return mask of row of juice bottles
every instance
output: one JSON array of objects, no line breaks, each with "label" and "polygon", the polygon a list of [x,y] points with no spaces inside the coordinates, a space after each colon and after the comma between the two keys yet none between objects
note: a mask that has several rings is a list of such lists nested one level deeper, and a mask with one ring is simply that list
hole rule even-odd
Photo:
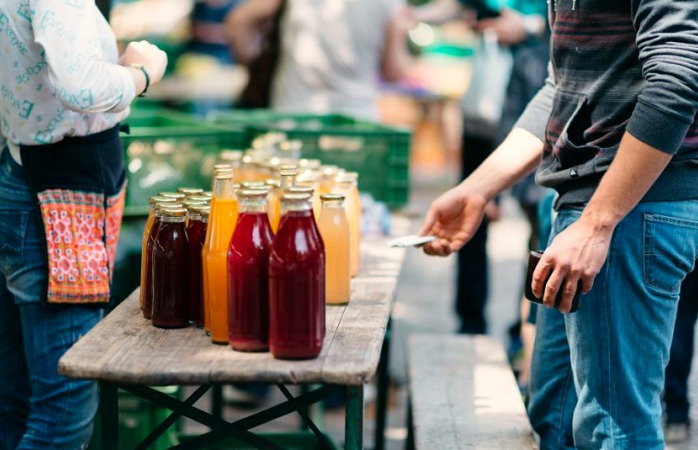
[{"label": "row of juice bottles", "polygon": [[235,186],[231,164],[216,165],[212,192],[183,188],[176,193],[163,193],[150,199],[151,208],[143,236],[143,256],[141,278],[141,306],[143,313],[156,327],[177,328],[192,325],[201,326],[209,333],[213,343],[226,344],[239,351],[270,351],[274,357],[285,359],[315,358],[320,352],[325,335],[325,304],[347,304],[350,296],[350,278],[359,271],[360,205],[357,174],[344,172],[333,166],[310,168],[316,176],[308,176],[307,162],[301,161],[299,165],[280,165],[277,178],[260,181],[258,176]]}]

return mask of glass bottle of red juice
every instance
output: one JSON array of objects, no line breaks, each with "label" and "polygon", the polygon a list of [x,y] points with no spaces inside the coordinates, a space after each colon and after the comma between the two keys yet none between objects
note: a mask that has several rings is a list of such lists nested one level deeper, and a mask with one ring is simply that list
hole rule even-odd
[{"label": "glass bottle of red juice", "polygon": [[199,327],[203,327],[203,295],[202,272],[202,251],[205,239],[208,221],[208,215],[210,210],[209,206],[194,205],[188,207],[188,216],[186,232],[189,249],[189,265],[188,269],[189,273],[189,294],[187,304],[187,318],[190,324]]},{"label": "glass bottle of red juice", "polygon": [[153,249],[156,237],[161,225],[162,212],[166,209],[177,209],[181,208],[182,204],[167,202],[161,203],[157,202],[155,209],[154,220],[147,239],[144,251],[144,274],[141,285],[142,311],[145,319],[151,319],[152,311],[153,286],[152,269],[152,263]]},{"label": "glass bottle of red juice", "polygon": [[274,240],[269,265],[270,327],[270,349],[273,356],[280,359],[310,359],[318,356],[322,348],[325,332],[325,257],[324,244],[313,216],[311,196],[307,194],[283,194],[282,199],[282,216],[277,234]]},{"label": "glass bottle of red juice", "polygon": [[237,223],[229,248],[228,256],[228,340],[233,350],[246,351],[267,351],[269,346],[269,275],[268,268],[273,236],[267,212],[267,202],[268,188],[244,189],[238,192],[240,207]]},{"label": "glass bottle of red juice", "polygon": [[152,322],[154,326],[161,328],[182,328],[188,326],[187,313],[187,302],[188,266],[189,246],[187,241],[185,225],[186,209],[181,208],[177,209],[163,209],[160,224],[153,247],[152,267],[153,287],[152,310]]},{"label": "glass bottle of red juice", "polygon": [[[155,220],[155,215],[158,204],[165,203],[176,203],[176,200],[172,198],[157,196],[151,196],[149,200],[150,207],[149,212],[144,229],[142,237],[141,258],[141,262],[140,283],[141,287],[146,286],[146,265],[147,245],[151,230]],[[140,294],[140,306],[142,311],[147,290],[145,289],[141,289]]]}]

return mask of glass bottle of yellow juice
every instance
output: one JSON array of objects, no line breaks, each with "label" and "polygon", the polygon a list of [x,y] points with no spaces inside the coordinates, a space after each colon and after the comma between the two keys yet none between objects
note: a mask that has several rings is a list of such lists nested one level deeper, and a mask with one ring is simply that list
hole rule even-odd
[{"label": "glass bottle of yellow juice", "polygon": [[321,195],[326,194],[331,192],[334,185],[334,180],[340,173],[339,167],[332,165],[327,165],[319,167],[319,194]]},{"label": "glass bottle of yellow juice", "polygon": [[350,273],[352,277],[356,276],[358,272],[360,263],[360,252],[359,254],[360,242],[361,206],[358,188],[358,174],[355,172],[346,172],[335,178],[332,190],[345,195],[345,208],[350,228],[351,261],[350,266]]},{"label": "glass bottle of yellow juice", "polygon": [[326,261],[326,304],[342,305],[350,301],[350,228],[345,209],[345,196],[341,194],[325,194],[321,196],[322,208],[319,218],[318,226],[325,245]]},{"label": "glass bottle of yellow juice", "polygon": [[238,211],[238,204],[233,187],[232,173],[225,172],[216,175],[214,194],[212,199],[210,215],[205,244],[202,253],[202,258],[204,285],[204,327],[210,331],[211,339],[214,343],[227,344],[227,251],[237,221]]}]

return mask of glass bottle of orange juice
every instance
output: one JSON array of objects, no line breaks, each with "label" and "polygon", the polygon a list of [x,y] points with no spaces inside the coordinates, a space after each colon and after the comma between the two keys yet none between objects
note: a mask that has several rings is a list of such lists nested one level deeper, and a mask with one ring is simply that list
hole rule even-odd
[{"label": "glass bottle of orange juice", "polygon": [[211,208],[208,228],[202,256],[204,291],[204,327],[211,333],[211,339],[214,343],[227,344],[227,251],[237,221],[238,211],[238,204],[233,187],[232,173],[226,172],[216,174],[214,193],[211,204]]},{"label": "glass bottle of orange juice", "polygon": [[350,228],[351,261],[350,268],[350,272],[352,277],[356,276],[358,272],[360,263],[360,253],[359,255],[360,240],[361,207],[358,186],[358,174],[355,172],[346,172],[335,178],[332,190],[345,195],[345,208]]},{"label": "glass bottle of orange juice", "polygon": [[349,302],[350,296],[350,228],[345,209],[345,196],[341,194],[325,194],[321,196],[322,208],[319,218],[318,226],[325,245],[326,261],[326,300],[327,304],[341,305]]},{"label": "glass bottle of orange juice", "polygon": [[294,186],[295,180],[297,173],[296,169],[285,168],[280,171],[281,178],[280,183],[280,195],[275,199],[274,216],[272,222],[272,229],[275,234],[278,230],[279,224],[281,217],[281,197],[287,188]]}]

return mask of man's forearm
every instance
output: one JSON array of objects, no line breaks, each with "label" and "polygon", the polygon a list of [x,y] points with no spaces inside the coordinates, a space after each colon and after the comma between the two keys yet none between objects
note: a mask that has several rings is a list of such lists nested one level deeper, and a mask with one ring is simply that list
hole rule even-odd
[{"label": "man's forearm", "polygon": [[532,134],[521,128],[514,128],[504,141],[498,147],[475,171],[460,184],[459,188],[468,192],[477,193],[484,196],[490,200],[534,170],[539,164],[543,149],[543,142]]},{"label": "man's forearm", "polygon": [[434,0],[422,6],[416,7],[414,6],[412,16],[416,21],[432,23],[441,23],[455,18],[462,12],[462,8],[456,0]]},{"label": "man's forearm", "polygon": [[670,161],[673,155],[656,149],[644,143],[626,132],[614,160],[606,173],[603,177],[595,193],[589,202],[580,220],[587,221],[598,229],[613,229],[640,201],[654,183]]}]

